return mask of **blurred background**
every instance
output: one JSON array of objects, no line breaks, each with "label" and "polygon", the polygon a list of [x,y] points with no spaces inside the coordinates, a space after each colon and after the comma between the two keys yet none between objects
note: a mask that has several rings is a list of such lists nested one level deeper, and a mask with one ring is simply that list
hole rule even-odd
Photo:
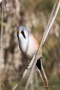
[{"label": "blurred background", "polygon": [[[51,12],[54,4],[55,2],[55,0],[2,0],[4,1],[0,3],[0,88],[1,88],[0,90],[11,90],[14,85],[21,79],[23,73],[27,66],[27,65],[29,62],[28,58],[25,57],[21,52],[19,48],[17,36],[17,32],[18,26],[23,25],[27,27],[29,31],[35,35],[39,40],[41,40],[45,29]],[[47,87],[42,87],[44,86],[40,77],[37,71],[34,72],[34,82],[33,84],[28,90],[60,90],[60,10],[59,12],[50,31],[50,32],[43,47],[43,55],[42,62],[47,76],[50,87],[46,88]],[[23,88],[25,84],[24,83],[25,81],[22,82],[22,86]],[[22,90],[24,89],[20,89],[18,90]],[[3,7],[3,11],[2,9]],[[3,24],[3,28],[2,26]]]}]

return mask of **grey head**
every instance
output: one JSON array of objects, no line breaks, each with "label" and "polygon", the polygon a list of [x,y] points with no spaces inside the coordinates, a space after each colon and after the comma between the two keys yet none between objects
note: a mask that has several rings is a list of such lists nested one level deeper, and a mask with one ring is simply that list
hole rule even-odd
[{"label": "grey head", "polygon": [[28,36],[29,31],[28,30],[25,26],[19,26],[17,33],[17,36],[22,39],[22,38],[26,39]]}]

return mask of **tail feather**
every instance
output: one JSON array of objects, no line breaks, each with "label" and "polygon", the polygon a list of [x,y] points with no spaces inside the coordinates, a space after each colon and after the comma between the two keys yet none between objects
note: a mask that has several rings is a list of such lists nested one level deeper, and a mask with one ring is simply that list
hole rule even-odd
[{"label": "tail feather", "polygon": [[41,57],[40,60],[39,58],[36,64],[36,65],[38,69],[38,71],[44,84],[46,86],[48,86],[48,81],[44,70],[43,67]]}]

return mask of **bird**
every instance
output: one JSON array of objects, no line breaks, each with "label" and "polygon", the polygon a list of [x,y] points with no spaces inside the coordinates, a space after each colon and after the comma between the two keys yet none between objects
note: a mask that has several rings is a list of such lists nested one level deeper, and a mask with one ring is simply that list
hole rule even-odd
[{"label": "bird", "polygon": [[[22,53],[26,55],[31,61],[30,62],[27,68],[30,68],[32,66],[33,62],[34,61],[30,59],[32,59],[33,56],[37,51],[40,44],[40,40],[30,32],[29,31],[25,26],[19,26],[17,31],[17,35],[19,46],[20,49]],[[40,56],[37,60],[36,65],[38,71],[40,75],[44,85],[47,86],[48,86],[48,81],[45,73],[44,70],[42,63],[42,46],[39,54],[40,54]]]}]

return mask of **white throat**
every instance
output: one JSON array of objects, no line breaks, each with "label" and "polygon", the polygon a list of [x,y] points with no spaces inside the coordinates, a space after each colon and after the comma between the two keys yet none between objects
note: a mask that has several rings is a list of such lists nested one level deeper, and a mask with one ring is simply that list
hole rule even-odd
[{"label": "white throat", "polygon": [[29,44],[28,46],[29,43],[29,39],[28,41],[29,36],[25,38],[21,35],[23,34],[20,34],[19,37],[19,45],[22,52],[27,54]]}]

